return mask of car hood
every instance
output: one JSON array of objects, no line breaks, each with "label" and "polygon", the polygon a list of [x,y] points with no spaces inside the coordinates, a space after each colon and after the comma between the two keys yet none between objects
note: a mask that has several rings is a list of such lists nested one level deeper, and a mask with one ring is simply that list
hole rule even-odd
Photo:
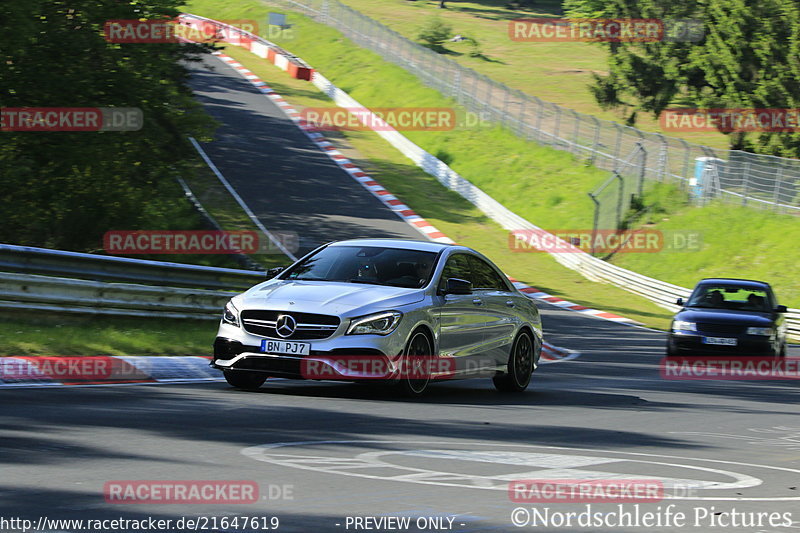
[{"label": "car hood", "polygon": [[356,316],[363,311],[367,313],[415,303],[424,300],[424,289],[413,289],[396,287],[338,282],[272,280],[254,287],[238,297],[236,303],[239,310],[252,309],[262,309],[326,314],[343,316],[347,315]]},{"label": "car hood", "polygon": [[764,327],[770,326],[773,322],[772,314],[764,312],[744,311],[719,309],[686,308],[675,315],[675,320],[694,322],[718,324],[726,324],[747,326]]}]

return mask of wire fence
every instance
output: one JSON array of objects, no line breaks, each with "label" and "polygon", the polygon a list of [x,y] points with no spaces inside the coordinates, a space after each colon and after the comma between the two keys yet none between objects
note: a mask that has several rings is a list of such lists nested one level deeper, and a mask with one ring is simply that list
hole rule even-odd
[{"label": "wire fence", "polygon": [[[704,185],[702,178],[708,172],[697,165],[713,165],[713,172],[719,174],[719,185],[713,192],[714,197],[734,204],[800,214],[800,160],[709,147],[615,123],[577,112],[526,94],[495,81],[404,37],[361,13],[334,0],[270,0],[273,5],[297,11],[337,29],[354,42],[379,54],[386,60],[405,68],[427,85],[454,99],[469,110],[508,128],[520,137],[572,153],[602,169],[614,172],[637,149],[643,149],[649,156],[642,161],[642,179],[677,183],[685,190]],[[710,193],[703,191],[700,197],[707,199]]]}]

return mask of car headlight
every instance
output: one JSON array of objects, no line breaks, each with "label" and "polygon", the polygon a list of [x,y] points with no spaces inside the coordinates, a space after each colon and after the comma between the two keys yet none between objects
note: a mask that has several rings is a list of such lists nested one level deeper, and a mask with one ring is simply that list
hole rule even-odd
[{"label": "car headlight", "polygon": [[239,313],[235,306],[229,301],[225,306],[222,318],[222,322],[228,324],[238,327],[239,325]]},{"label": "car headlight", "polygon": [[672,327],[673,331],[697,331],[696,324],[695,322],[689,322],[687,321],[675,320]]},{"label": "car headlight", "polygon": [[767,327],[748,327],[746,331],[747,334],[751,335],[768,336],[772,336],[774,332],[773,328]]},{"label": "car headlight", "polygon": [[402,313],[395,311],[389,311],[369,315],[352,319],[346,334],[350,335],[367,334],[387,335],[393,332],[398,325],[402,317]]}]

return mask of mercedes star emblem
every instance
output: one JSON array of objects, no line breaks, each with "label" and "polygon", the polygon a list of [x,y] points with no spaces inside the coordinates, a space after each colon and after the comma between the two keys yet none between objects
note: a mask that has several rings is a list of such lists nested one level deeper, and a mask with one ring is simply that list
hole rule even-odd
[{"label": "mercedes star emblem", "polygon": [[294,333],[296,326],[296,320],[292,316],[288,315],[281,315],[277,317],[276,326],[276,331],[279,336],[286,338],[290,336]]}]

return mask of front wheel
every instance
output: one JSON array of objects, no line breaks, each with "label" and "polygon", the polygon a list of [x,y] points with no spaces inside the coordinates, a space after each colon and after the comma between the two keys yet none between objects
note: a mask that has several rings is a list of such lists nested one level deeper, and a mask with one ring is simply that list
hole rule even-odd
[{"label": "front wheel", "polygon": [[239,371],[224,371],[224,376],[227,382],[232,386],[240,389],[249,390],[256,390],[265,382],[268,376],[265,374],[257,372]]},{"label": "front wheel", "polygon": [[786,357],[787,349],[787,343],[784,341],[776,355],[779,358],[784,358]]},{"label": "front wheel", "polygon": [[401,371],[399,386],[402,395],[409,397],[419,397],[424,393],[430,382],[430,372],[429,363],[433,351],[430,339],[424,332],[418,330],[412,336],[406,346],[403,364],[405,369]]},{"label": "front wheel", "polygon": [[507,372],[499,376],[493,377],[493,382],[497,390],[504,392],[522,392],[528,387],[534,370],[534,345],[529,332],[523,331],[517,337],[512,347],[511,353],[509,357]]}]

